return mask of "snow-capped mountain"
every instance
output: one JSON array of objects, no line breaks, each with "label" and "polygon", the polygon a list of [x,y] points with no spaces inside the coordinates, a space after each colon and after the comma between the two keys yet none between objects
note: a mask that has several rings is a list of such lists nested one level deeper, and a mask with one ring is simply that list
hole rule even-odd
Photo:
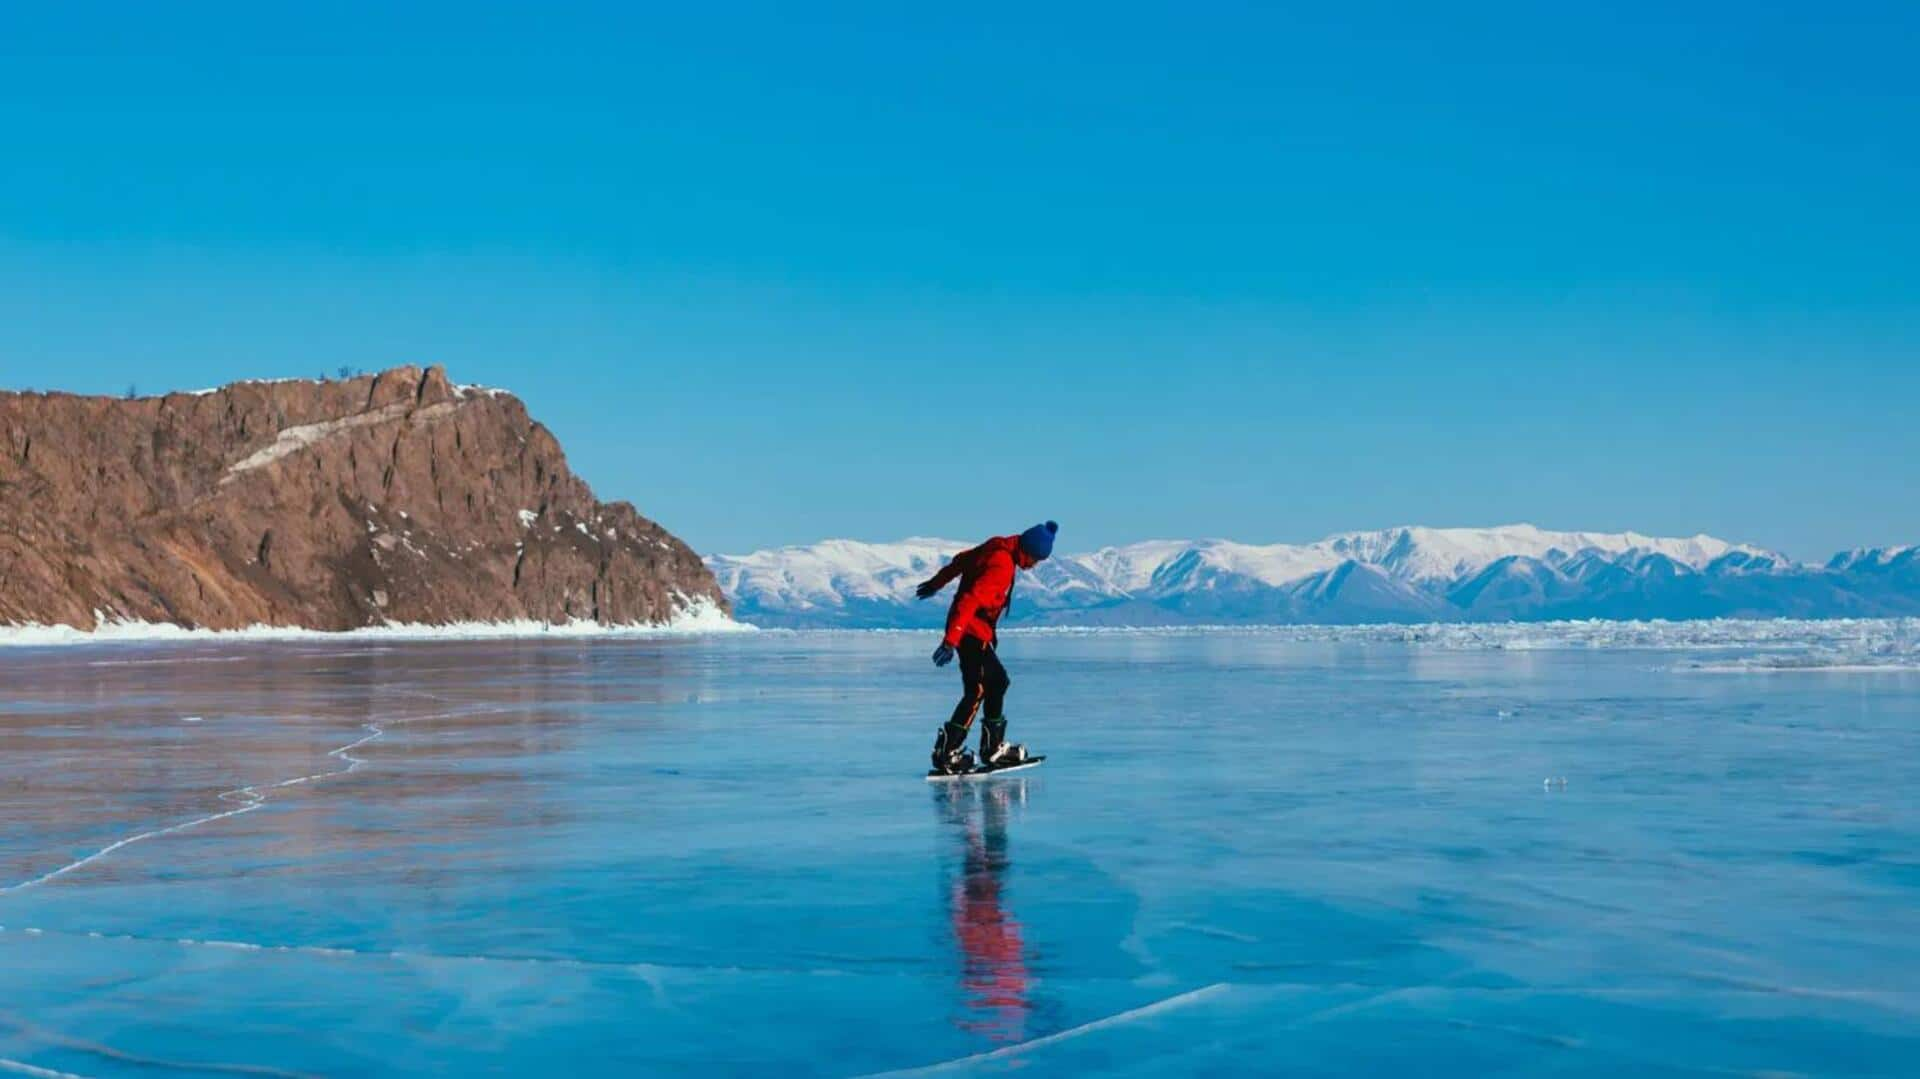
[{"label": "snow-capped mountain", "polygon": [[[1020,579],[1008,624],[1121,624],[1481,621],[1577,618],[1826,617],[1920,614],[1920,546],[1848,551],[1819,566],[1797,563],[1771,551],[1705,536],[1665,538],[1632,533],[1565,532],[1510,525],[1482,529],[1409,527],[1339,534],[1308,545],[1251,545],[1222,540],[1157,540],[1077,554],[1062,552]],[[969,543],[917,537],[890,544],[838,540],[706,559],[740,618],[766,626],[903,627],[937,625],[946,600],[915,601],[913,588]]]}]

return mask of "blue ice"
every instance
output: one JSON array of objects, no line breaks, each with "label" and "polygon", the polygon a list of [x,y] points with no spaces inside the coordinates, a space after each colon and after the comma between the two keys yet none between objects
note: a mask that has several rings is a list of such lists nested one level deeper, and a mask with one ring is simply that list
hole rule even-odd
[{"label": "blue ice", "polygon": [[925,750],[959,688],[915,634],[784,633],[664,640],[124,644],[0,650],[0,1068],[32,1075],[521,1073],[750,1075],[981,1074],[1920,1074],[1920,670],[1754,660],[1794,650],[1639,638],[1520,649],[1473,639],[1258,632],[1014,634],[1004,644],[1014,736],[1050,757],[1037,771],[968,785],[924,783]]}]

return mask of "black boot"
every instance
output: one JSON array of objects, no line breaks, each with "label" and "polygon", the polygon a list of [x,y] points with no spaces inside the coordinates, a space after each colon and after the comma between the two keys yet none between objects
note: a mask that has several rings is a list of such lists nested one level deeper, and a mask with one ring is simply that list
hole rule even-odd
[{"label": "black boot", "polygon": [[983,767],[994,767],[1010,765],[1025,759],[1024,746],[1006,741],[1007,721],[1004,717],[982,719],[980,762]]},{"label": "black boot", "polygon": [[956,774],[971,771],[975,764],[973,756],[966,748],[967,729],[949,723],[942,726],[937,733],[931,756],[931,767],[935,773]]}]

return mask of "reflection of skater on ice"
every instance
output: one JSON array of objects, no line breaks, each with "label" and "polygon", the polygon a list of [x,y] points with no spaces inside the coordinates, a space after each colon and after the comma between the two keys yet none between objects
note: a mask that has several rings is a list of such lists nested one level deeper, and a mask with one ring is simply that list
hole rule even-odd
[{"label": "reflection of skater on ice", "polygon": [[1025,778],[1008,777],[988,784],[936,785],[935,797],[961,845],[959,873],[947,882],[949,922],[959,954],[962,1014],[955,1020],[958,1028],[1000,1042],[1024,1041],[1032,1008],[1031,985],[1021,924],[1005,905],[1006,874],[1010,864],[1006,829],[1010,807],[1026,800]]}]

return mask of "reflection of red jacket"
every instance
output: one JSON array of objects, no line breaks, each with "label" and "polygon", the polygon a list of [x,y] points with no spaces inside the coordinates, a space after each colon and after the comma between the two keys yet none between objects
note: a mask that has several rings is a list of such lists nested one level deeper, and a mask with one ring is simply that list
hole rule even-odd
[{"label": "reflection of red jacket", "polygon": [[1019,544],[1019,536],[996,537],[957,555],[930,580],[937,589],[959,575],[960,586],[948,613],[944,642],[956,648],[967,635],[990,644],[997,639],[997,621],[1007,607],[1017,568],[1013,555]]},{"label": "reflection of red jacket", "polygon": [[969,838],[965,879],[955,882],[950,899],[951,928],[961,948],[962,968],[961,979],[966,1007],[981,1014],[959,1022],[961,1028],[1003,1042],[1023,1040],[1031,1004],[1031,976],[1026,964],[1021,924],[1002,906],[1000,874],[1006,870],[1003,860],[997,866],[976,835]]}]

